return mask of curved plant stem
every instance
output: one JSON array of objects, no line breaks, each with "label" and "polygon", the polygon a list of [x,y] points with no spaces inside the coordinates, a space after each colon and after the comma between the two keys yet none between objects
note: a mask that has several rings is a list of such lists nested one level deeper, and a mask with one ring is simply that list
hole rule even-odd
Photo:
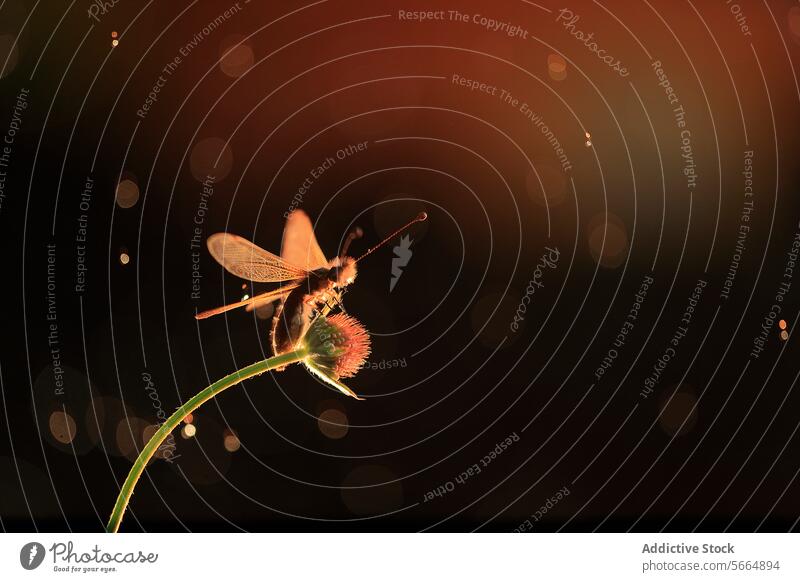
[{"label": "curved plant stem", "polygon": [[132,467],[122,487],[105,530],[110,533],[117,533],[135,486],[149,461],[170,433],[177,428],[183,419],[203,404],[224,390],[248,378],[259,375],[269,370],[300,361],[308,355],[306,349],[302,349],[269,358],[245,367],[215,382],[190,399],[175,411],[161,426],[151,438],[142,450]]}]

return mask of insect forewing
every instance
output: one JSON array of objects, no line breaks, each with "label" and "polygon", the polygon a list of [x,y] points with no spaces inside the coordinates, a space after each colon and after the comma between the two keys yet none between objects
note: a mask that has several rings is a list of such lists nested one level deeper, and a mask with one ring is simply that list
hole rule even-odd
[{"label": "insect forewing", "polygon": [[[294,210],[287,218],[283,234],[281,249],[281,257],[288,262],[310,271],[328,266],[328,261],[321,249],[316,239],[311,221],[306,213],[301,210]],[[312,307],[306,303],[301,306],[302,312],[301,322],[308,322],[312,312]],[[301,335],[302,330],[293,330],[293,335]]]},{"label": "insect forewing", "polygon": [[321,249],[316,239],[311,222],[306,213],[300,210],[295,210],[288,216],[284,230],[281,248],[281,257],[288,262],[307,271],[311,271],[328,266],[328,261]]},{"label": "insect forewing", "polygon": [[290,281],[304,278],[308,276],[308,272],[300,267],[290,263],[239,236],[226,233],[218,233],[209,237],[207,243],[210,254],[229,272],[241,278],[256,282],[273,282]]}]

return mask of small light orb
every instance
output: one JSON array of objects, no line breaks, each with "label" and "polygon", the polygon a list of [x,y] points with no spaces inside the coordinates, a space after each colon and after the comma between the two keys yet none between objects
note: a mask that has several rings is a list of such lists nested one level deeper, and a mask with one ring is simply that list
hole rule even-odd
[{"label": "small light orb", "polygon": [[327,437],[334,440],[343,438],[348,432],[349,428],[347,415],[342,411],[333,408],[323,411],[318,418],[318,424],[320,432]]},{"label": "small light orb", "polygon": [[118,183],[116,190],[116,200],[117,204],[120,208],[127,209],[133,207],[138,202],[140,195],[140,191],[136,182],[130,179],[123,179]]},{"label": "small light orb", "polygon": [[255,55],[253,50],[248,41],[245,41],[243,37],[239,35],[233,35],[223,40],[220,49],[220,57],[219,66],[222,72],[226,75],[233,78],[241,77],[254,65],[255,59]]},{"label": "small light orb", "polygon": [[155,434],[159,430],[159,425],[152,424],[154,425],[146,425],[142,432],[142,439],[145,443],[149,441]]},{"label": "small light orb", "polygon": [[181,434],[184,439],[188,439],[194,437],[196,433],[196,429],[195,425],[191,424],[187,424],[181,429]]},{"label": "small light orb", "polygon": [[610,213],[599,213],[589,221],[587,230],[589,249],[593,259],[604,268],[616,268],[623,263],[629,250],[629,241],[626,227],[622,220]]},{"label": "small light orb", "polygon": [[189,162],[190,171],[196,180],[202,183],[208,182],[215,183],[224,179],[229,173],[233,164],[233,153],[226,141],[215,137],[199,140],[192,149]]},{"label": "small light orb", "polygon": [[556,54],[550,54],[547,59],[548,65],[548,75],[554,80],[561,81],[565,79],[567,75],[567,64],[564,58]]},{"label": "small light orb", "polygon": [[124,251],[120,253],[119,260],[122,265],[128,265],[130,261],[130,256]]},{"label": "small light orb", "polygon": [[228,429],[224,433],[224,445],[225,449],[229,452],[235,452],[240,449],[241,444],[239,439],[237,435],[232,431]]},{"label": "small light orb", "polygon": [[76,431],[76,424],[71,415],[63,411],[54,411],[50,416],[49,421],[49,425],[51,433],[56,440],[62,444],[68,444],[72,442],[75,437]]},{"label": "small light orb", "polygon": [[116,429],[116,439],[117,447],[121,455],[130,458],[135,458],[139,453],[143,444],[142,440],[146,423],[141,419],[131,416],[126,416],[118,422]]}]

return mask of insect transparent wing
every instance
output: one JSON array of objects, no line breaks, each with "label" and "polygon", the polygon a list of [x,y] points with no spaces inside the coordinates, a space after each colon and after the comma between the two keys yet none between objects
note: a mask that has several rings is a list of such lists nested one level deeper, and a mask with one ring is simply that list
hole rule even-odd
[{"label": "insect transparent wing", "polygon": [[241,278],[257,282],[277,282],[294,280],[307,277],[308,273],[304,270],[259,247],[239,236],[225,233],[216,233],[208,238],[207,244],[210,254],[229,272]]},{"label": "insect transparent wing", "polygon": [[281,287],[275,290],[264,293],[245,300],[229,304],[213,309],[199,313],[195,317],[198,319],[204,319],[239,307],[256,305],[260,306],[285,297],[291,291],[299,286],[299,283],[293,283]]},{"label": "insect transparent wing", "polygon": [[288,216],[284,230],[281,251],[281,256],[285,261],[309,271],[328,266],[328,262],[317,241],[313,231],[313,227],[307,214],[301,210],[295,210]]}]

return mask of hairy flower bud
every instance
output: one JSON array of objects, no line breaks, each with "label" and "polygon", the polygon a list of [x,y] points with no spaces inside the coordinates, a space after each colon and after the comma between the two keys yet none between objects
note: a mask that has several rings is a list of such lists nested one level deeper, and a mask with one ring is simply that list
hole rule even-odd
[{"label": "hairy flower bud", "polygon": [[318,316],[311,325],[303,340],[309,355],[303,360],[307,368],[319,378],[348,395],[358,399],[357,395],[339,381],[339,378],[353,377],[364,363],[370,352],[370,339],[366,329],[354,318],[341,312],[328,317]]}]

